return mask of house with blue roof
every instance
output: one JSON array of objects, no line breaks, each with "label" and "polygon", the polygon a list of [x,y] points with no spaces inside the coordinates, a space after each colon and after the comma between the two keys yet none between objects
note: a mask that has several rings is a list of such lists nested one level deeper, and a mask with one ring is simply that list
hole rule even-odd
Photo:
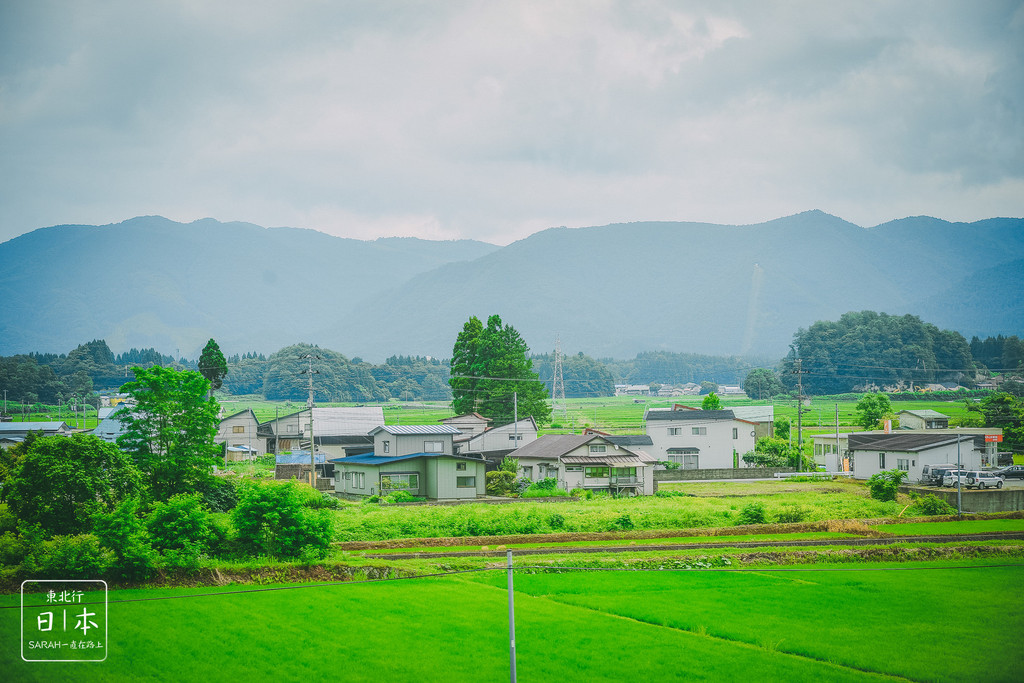
[{"label": "house with blue roof", "polygon": [[330,459],[335,466],[335,491],[340,494],[356,496],[387,495],[400,489],[412,495],[432,499],[474,499],[485,494],[485,464],[482,458],[455,455],[454,438],[461,432],[451,425],[385,425],[374,428],[369,434],[373,441],[373,453]]}]

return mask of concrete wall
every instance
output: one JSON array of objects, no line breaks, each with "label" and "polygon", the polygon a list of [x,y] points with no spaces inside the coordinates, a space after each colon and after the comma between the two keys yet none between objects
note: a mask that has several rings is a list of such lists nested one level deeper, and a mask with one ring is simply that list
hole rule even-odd
[{"label": "concrete wall", "polygon": [[[963,512],[982,513],[989,513],[1024,510],[1024,489],[1016,488],[1010,489],[1005,488],[993,490],[975,491],[962,490],[962,508]],[[931,494],[941,498],[955,508],[957,504],[957,492],[955,488],[951,489],[939,488],[913,488],[920,494]],[[907,490],[907,486],[900,489]]]},{"label": "concrete wall", "polygon": [[654,478],[655,482],[693,481],[724,479],[754,479],[773,478],[776,473],[784,473],[795,472],[795,468],[787,467],[781,468],[730,468],[685,470],[681,469],[673,470],[659,470],[654,472]]}]

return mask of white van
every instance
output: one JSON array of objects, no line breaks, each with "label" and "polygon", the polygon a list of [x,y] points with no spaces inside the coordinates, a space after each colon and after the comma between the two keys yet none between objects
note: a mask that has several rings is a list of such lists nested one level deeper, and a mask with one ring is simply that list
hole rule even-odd
[{"label": "white van", "polygon": [[942,484],[942,479],[946,472],[957,469],[957,464],[925,464],[922,469],[922,473],[920,481],[921,484],[932,485],[938,486]]}]

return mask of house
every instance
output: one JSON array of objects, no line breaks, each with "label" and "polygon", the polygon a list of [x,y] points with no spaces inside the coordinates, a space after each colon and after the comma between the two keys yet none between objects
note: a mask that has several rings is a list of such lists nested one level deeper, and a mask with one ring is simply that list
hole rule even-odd
[{"label": "house", "polygon": [[538,438],[538,429],[533,416],[515,422],[490,428],[469,437],[459,436],[453,441],[457,453],[463,455],[471,455],[484,458],[493,470],[501,460],[519,447],[530,443]]},{"label": "house", "polygon": [[576,435],[545,435],[513,452],[510,457],[518,459],[521,477],[534,481],[551,478],[557,479],[559,488],[569,491],[578,488],[605,491],[617,495],[652,495],[654,491],[653,470],[657,461],[644,451],[614,444],[607,436],[596,434]]},{"label": "house", "polygon": [[652,439],[651,453],[659,460],[679,463],[685,469],[738,468],[741,455],[753,450],[755,444],[757,423],[737,418],[732,410],[665,410],[651,409],[645,415],[646,434]]},{"label": "house", "polygon": [[[978,437],[970,435],[941,433],[913,433],[897,432],[889,434],[874,432],[849,434],[848,439],[852,477],[859,479],[867,479],[877,473],[895,468],[906,471],[910,482],[920,481],[924,464],[962,463],[964,469],[979,469],[982,465],[982,453],[978,446]],[[984,445],[983,436],[979,442]]]},{"label": "house", "polygon": [[[835,434],[812,435],[814,446],[814,458],[818,467],[830,472],[847,472],[852,471],[849,437],[853,435],[885,435],[884,431],[876,431],[840,433],[837,447]],[[973,439],[973,447],[980,453],[981,467],[995,467],[998,463],[998,440],[1002,434],[1001,428],[960,428],[953,429],[919,429],[915,430],[901,429],[892,434],[898,435],[919,434],[952,438],[958,435]]]},{"label": "house", "polygon": [[641,396],[650,396],[650,385],[615,385],[614,388],[616,396],[624,395]]},{"label": "house", "polygon": [[719,385],[718,390],[716,394],[721,397],[745,398],[746,394],[740,385]]},{"label": "house", "polygon": [[903,410],[896,413],[900,421],[900,429],[945,429],[949,427],[949,417],[934,410],[926,409],[924,410]]},{"label": "house", "polygon": [[73,430],[63,421],[42,421],[38,422],[0,422],[0,445],[13,445],[23,441],[29,432],[41,432],[46,437],[58,435],[69,436]]},{"label": "house", "polygon": [[482,459],[454,454],[453,439],[461,432],[450,425],[388,425],[375,428],[370,433],[373,445],[373,452],[330,460],[335,466],[334,482],[337,493],[353,496],[387,495],[398,490],[432,499],[472,499],[485,494],[485,465]]},{"label": "house", "polygon": [[384,424],[383,407],[344,407],[306,408],[297,412],[260,423],[257,432],[258,437],[266,439],[266,452],[275,455],[310,448],[310,423],[311,409],[316,452],[325,452],[329,457],[339,457],[372,451],[372,439],[368,436],[371,430]]},{"label": "house", "polygon": [[252,460],[256,457],[266,453],[266,438],[258,434],[259,423],[252,409],[246,409],[221,419],[214,442],[225,446],[225,462]]},{"label": "house", "polygon": [[[774,405],[765,405],[763,406],[733,406],[729,408],[734,414],[736,418],[755,423],[755,440],[764,437],[770,437],[774,435]],[[701,410],[697,408],[676,403],[672,410]]]},{"label": "house", "polygon": [[115,444],[123,432],[123,427],[118,415],[127,408],[127,404],[122,402],[100,420],[96,427],[92,430],[92,434],[105,441]]},{"label": "house", "polygon": [[474,412],[440,420],[441,424],[446,424],[458,429],[461,434],[456,441],[463,440],[467,440],[487,430],[489,424],[492,420],[478,413]]}]

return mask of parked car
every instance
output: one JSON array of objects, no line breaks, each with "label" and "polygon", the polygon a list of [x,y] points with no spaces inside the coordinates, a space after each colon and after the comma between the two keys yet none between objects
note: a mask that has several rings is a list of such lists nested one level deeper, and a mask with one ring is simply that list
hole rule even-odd
[{"label": "parked car", "polygon": [[1011,478],[1017,478],[1024,479],[1024,465],[1013,465],[994,472],[996,475],[1004,479]]},{"label": "parked car", "polygon": [[957,465],[950,463],[944,464],[925,464],[922,468],[921,483],[924,484],[938,486],[942,484],[942,479],[946,472],[957,469]]},{"label": "parked car", "polygon": [[1003,479],[998,476],[993,472],[987,471],[967,471],[964,485],[968,488],[974,488],[981,489],[993,487],[998,488],[1002,488],[1003,484]]},{"label": "parked car", "polygon": [[962,470],[950,470],[944,476],[942,482],[942,486],[947,487],[955,487],[959,484],[963,488],[966,484],[966,471]]}]

